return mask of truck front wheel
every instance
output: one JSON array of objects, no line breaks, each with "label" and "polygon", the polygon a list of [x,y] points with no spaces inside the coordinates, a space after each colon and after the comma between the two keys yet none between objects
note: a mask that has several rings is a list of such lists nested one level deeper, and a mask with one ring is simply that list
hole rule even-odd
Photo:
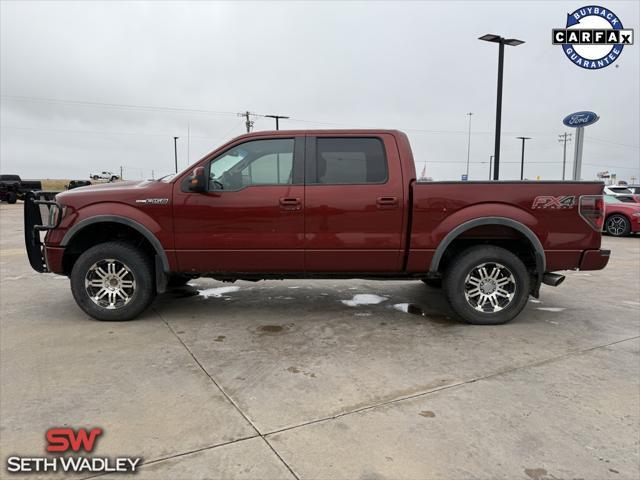
[{"label": "truck front wheel", "polygon": [[17,194],[14,192],[9,192],[7,195],[7,203],[11,204],[15,204],[17,201]]},{"label": "truck front wheel", "polygon": [[74,298],[79,307],[86,313],[97,320],[112,321],[131,320],[143,312],[153,300],[155,295],[153,268],[149,257],[132,245],[122,242],[107,242],[91,247],[80,256],[73,267],[71,275],[71,287]]},{"label": "truck front wheel", "polygon": [[530,291],[530,277],[525,265],[516,255],[505,249],[493,246],[484,245],[468,248],[452,261],[445,273],[443,286],[448,300],[453,310],[467,323],[483,325],[493,325],[506,323],[518,315],[526,305]]}]

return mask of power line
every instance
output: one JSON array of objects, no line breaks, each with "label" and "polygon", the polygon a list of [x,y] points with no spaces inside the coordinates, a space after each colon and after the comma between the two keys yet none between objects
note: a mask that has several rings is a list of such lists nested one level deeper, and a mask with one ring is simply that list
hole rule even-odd
[{"label": "power line", "polygon": [[80,106],[99,107],[153,111],[163,111],[187,113],[226,115],[235,115],[235,112],[209,110],[180,107],[165,107],[149,105],[122,104],[116,103],[97,102],[59,99],[40,97],[14,96],[12,95],[0,95],[5,99],[46,103],[64,104]]},{"label": "power line", "polygon": [[[0,97],[7,100],[26,101],[32,102],[103,108],[125,109],[141,111],[163,111],[175,113],[188,113],[195,114],[236,116],[237,112],[178,107],[101,102],[63,99],[40,97],[9,95],[2,94]],[[349,128],[371,128],[369,127],[356,127],[352,124],[311,120],[292,117],[289,121],[293,122]],[[420,134],[442,134],[465,135],[469,131],[461,130],[434,130],[410,128],[400,129],[404,131]],[[640,146],[607,140],[590,136],[586,140],[614,145],[627,148],[640,149]],[[474,131],[473,135],[493,135],[494,131]],[[548,136],[555,136],[555,133],[547,132],[532,132],[527,133]],[[503,131],[502,134],[517,134],[522,132],[516,131]],[[249,113],[255,117],[268,117],[268,115]],[[26,129],[26,127],[9,127],[13,128],[22,128]],[[130,133],[117,133],[121,135]],[[198,137],[202,138],[214,138],[212,137]]]}]

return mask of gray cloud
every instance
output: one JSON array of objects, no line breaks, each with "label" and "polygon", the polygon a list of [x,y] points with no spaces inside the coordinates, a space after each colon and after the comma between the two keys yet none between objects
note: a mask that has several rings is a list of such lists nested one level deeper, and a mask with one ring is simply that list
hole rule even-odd
[{"label": "gray cloud", "polygon": [[[81,178],[96,170],[117,170],[122,164],[128,177],[139,178],[173,171],[173,135],[179,136],[181,166],[187,165],[187,148],[192,162],[229,138],[243,132],[242,119],[232,113],[245,110],[290,115],[281,125],[286,128],[375,127],[404,129],[410,135],[419,172],[426,160],[428,174],[438,179],[459,179],[467,165],[467,112],[472,111],[471,179],[488,177],[488,158],[493,150],[497,46],[476,40],[481,34],[493,32],[524,39],[526,44],[506,50],[501,178],[519,177],[520,146],[517,135],[534,137],[527,145],[527,178],[557,179],[561,173],[562,150],[556,136],[566,130],[560,120],[571,111],[587,109],[597,112],[602,119],[586,131],[583,178],[593,178],[600,169],[618,173],[618,178],[640,177],[640,46],[625,47],[617,66],[589,72],[570,64],[559,46],[551,45],[551,28],[563,26],[566,13],[580,5],[573,2],[320,2],[108,2],[8,2],[1,2],[1,146],[2,172],[17,172],[26,177]],[[18,96],[118,104],[189,108],[231,113],[222,114],[128,108],[24,100],[5,96]],[[637,2],[605,2],[628,27],[638,30],[640,10]],[[273,129],[273,119],[256,118],[255,129]],[[187,124],[192,135],[187,147]]]}]

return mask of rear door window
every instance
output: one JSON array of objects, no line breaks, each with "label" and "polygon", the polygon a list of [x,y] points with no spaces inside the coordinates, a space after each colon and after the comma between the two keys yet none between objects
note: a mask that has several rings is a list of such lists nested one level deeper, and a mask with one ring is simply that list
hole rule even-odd
[{"label": "rear door window", "polygon": [[388,177],[386,157],[383,142],[378,138],[327,138],[319,137],[316,141],[316,170],[314,183],[323,184],[378,184],[385,183]]}]

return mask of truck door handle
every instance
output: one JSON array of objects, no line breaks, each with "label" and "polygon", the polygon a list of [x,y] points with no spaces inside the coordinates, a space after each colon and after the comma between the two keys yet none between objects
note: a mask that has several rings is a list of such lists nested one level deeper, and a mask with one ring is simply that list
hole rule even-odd
[{"label": "truck door handle", "polygon": [[379,209],[380,208],[392,208],[397,207],[398,203],[398,198],[396,197],[391,196],[387,197],[383,197],[378,197],[376,202]]},{"label": "truck door handle", "polygon": [[279,199],[280,208],[284,210],[300,210],[301,207],[300,198],[294,197],[283,197]]}]

